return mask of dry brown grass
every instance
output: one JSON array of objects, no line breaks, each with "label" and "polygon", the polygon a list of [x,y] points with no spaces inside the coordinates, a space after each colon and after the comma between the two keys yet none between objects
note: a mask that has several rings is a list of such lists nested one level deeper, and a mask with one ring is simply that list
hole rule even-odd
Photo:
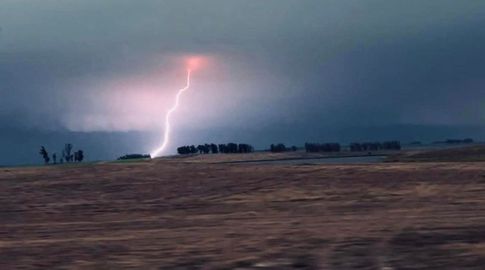
[{"label": "dry brown grass", "polygon": [[482,269],[485,259],[485,195],[485,162],[449,163],[395,163],[359,165],[321,165],[299,166],[260,164],[213,164],[211,160],[196,157],[185,159],[161,159],[147,162],[66,167],[0,169],[0,262],[2,269],[29,268],[113,269],[126,268],[153,269],[438,269]]}]

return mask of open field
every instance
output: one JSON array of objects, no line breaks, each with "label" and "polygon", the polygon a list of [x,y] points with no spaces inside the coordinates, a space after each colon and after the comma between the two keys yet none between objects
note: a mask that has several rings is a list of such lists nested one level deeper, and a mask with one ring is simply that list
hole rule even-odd
[{"label": "open field", "polygon": [[237,158],[221,155],[199,157],[161,159],[131,163],[112,163],[74,166],[0,169],[0,263],[3,269],[28,268],[110,269],[129,268],[152,269],[482,269],[485,262],[485,162],[468,162],[384,163],[341,165],[289,165],[249,163],[222,164],[216,162]]},{"label": "open field", "polygon": [[442,149],[435,149],[431,150],[427,149],[410,151],[404,151],[395,155],[390,157],[389,160],[409,162],[432,162],[437,161],[458,162],[485,161],[485,145],[481,144],[466,146],[446,148]]}]

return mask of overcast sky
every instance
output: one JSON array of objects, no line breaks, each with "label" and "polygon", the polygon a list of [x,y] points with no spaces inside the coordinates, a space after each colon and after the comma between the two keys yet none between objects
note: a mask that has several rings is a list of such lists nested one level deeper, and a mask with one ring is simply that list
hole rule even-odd
[{"label": "overcast sky", "polygon": [[180,110],[173,115],[173,141],[169,147],[173,151],[177,145],[207,142],[246,141],[261,148],[274,141],[301,145],[306,141],[339,141],[344,142],[373,139],[436,140],[457,136],[484,138],[485,103],[485,1],[397,1],[251,0],[159,1],[89,0],[69,1],[1,0],[0,8],[0,147],[5,154],[0,157],[0,164],[39,163],[38,147],[45,145],[53,152],[60,152],[63,143],[70,142],[85,150],[90,160],[114,158],[118,155],[131,152],[148,152],[159,144],[163,128],[163,115],[173,102],[177,90],[185,85],[185,58],[194,55],[203,56],[208,62],[193,73],[192,88],[182,97]]}]

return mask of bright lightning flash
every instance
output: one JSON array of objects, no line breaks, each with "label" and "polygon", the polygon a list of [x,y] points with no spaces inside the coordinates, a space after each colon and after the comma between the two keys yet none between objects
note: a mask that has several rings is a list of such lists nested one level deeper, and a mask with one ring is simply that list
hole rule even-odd
[{"label": "bright lightning flash", "polygon": [[[175,104],[168,111],[165,116],[165,125],[162,145],[150,154],[152,158],[159,157],[164,151],[169,142],[170,138],[170,127],[171,129],[170,122],[170,117],[173,112],[178,108],[179,104],[180,97],[182,94],[184,92],[190,88],[190,84],[191,68],[187,68],[187,77],[186,86],[178,91],[178,92],[175,99]],[[192,64],[188,66],[192,67]]]}]

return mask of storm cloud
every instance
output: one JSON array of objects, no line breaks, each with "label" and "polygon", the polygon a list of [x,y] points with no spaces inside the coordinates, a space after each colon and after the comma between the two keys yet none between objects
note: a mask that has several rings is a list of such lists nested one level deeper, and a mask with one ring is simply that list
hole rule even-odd
[{"label": "storm cloud", "polygon": [[[0,159],[0,164],[24,162],[28,152],[35,156],[38,144],[62,144],[73,133],[77,144],[92,153],[91,159],[111,158],[136,148],[147,152],[160,141],[163,115],[173,101],[175,91],[183,85],[185,68],[180,60],[189,55],[203,55],[211,59],[210,65],[194,74],[193,87],[183,98],[183,105],[174,117],[177,139],[173,145],[202,141],[221,142],[229,140],[245,141],[263,148],[267,143],[280,141],[299,145],[308,140],[334,140],[345,141],[381,137],[401,139],[434,140],[441,136],[470,136],[484,139],[485,102],[485,53],[485,3],[477,1],[367,1],[279,0],[137,1],[29,1],[5,0],[0,3],[0,123],[1,127],[0,146],[10,152],[21,152],[16,159]],[[103,148],[107,141],[112,136],[121,138],[118,147]],[[30,144],[22,144],[28,136]],[[133,140],[129,147],[125,141]]]}]

